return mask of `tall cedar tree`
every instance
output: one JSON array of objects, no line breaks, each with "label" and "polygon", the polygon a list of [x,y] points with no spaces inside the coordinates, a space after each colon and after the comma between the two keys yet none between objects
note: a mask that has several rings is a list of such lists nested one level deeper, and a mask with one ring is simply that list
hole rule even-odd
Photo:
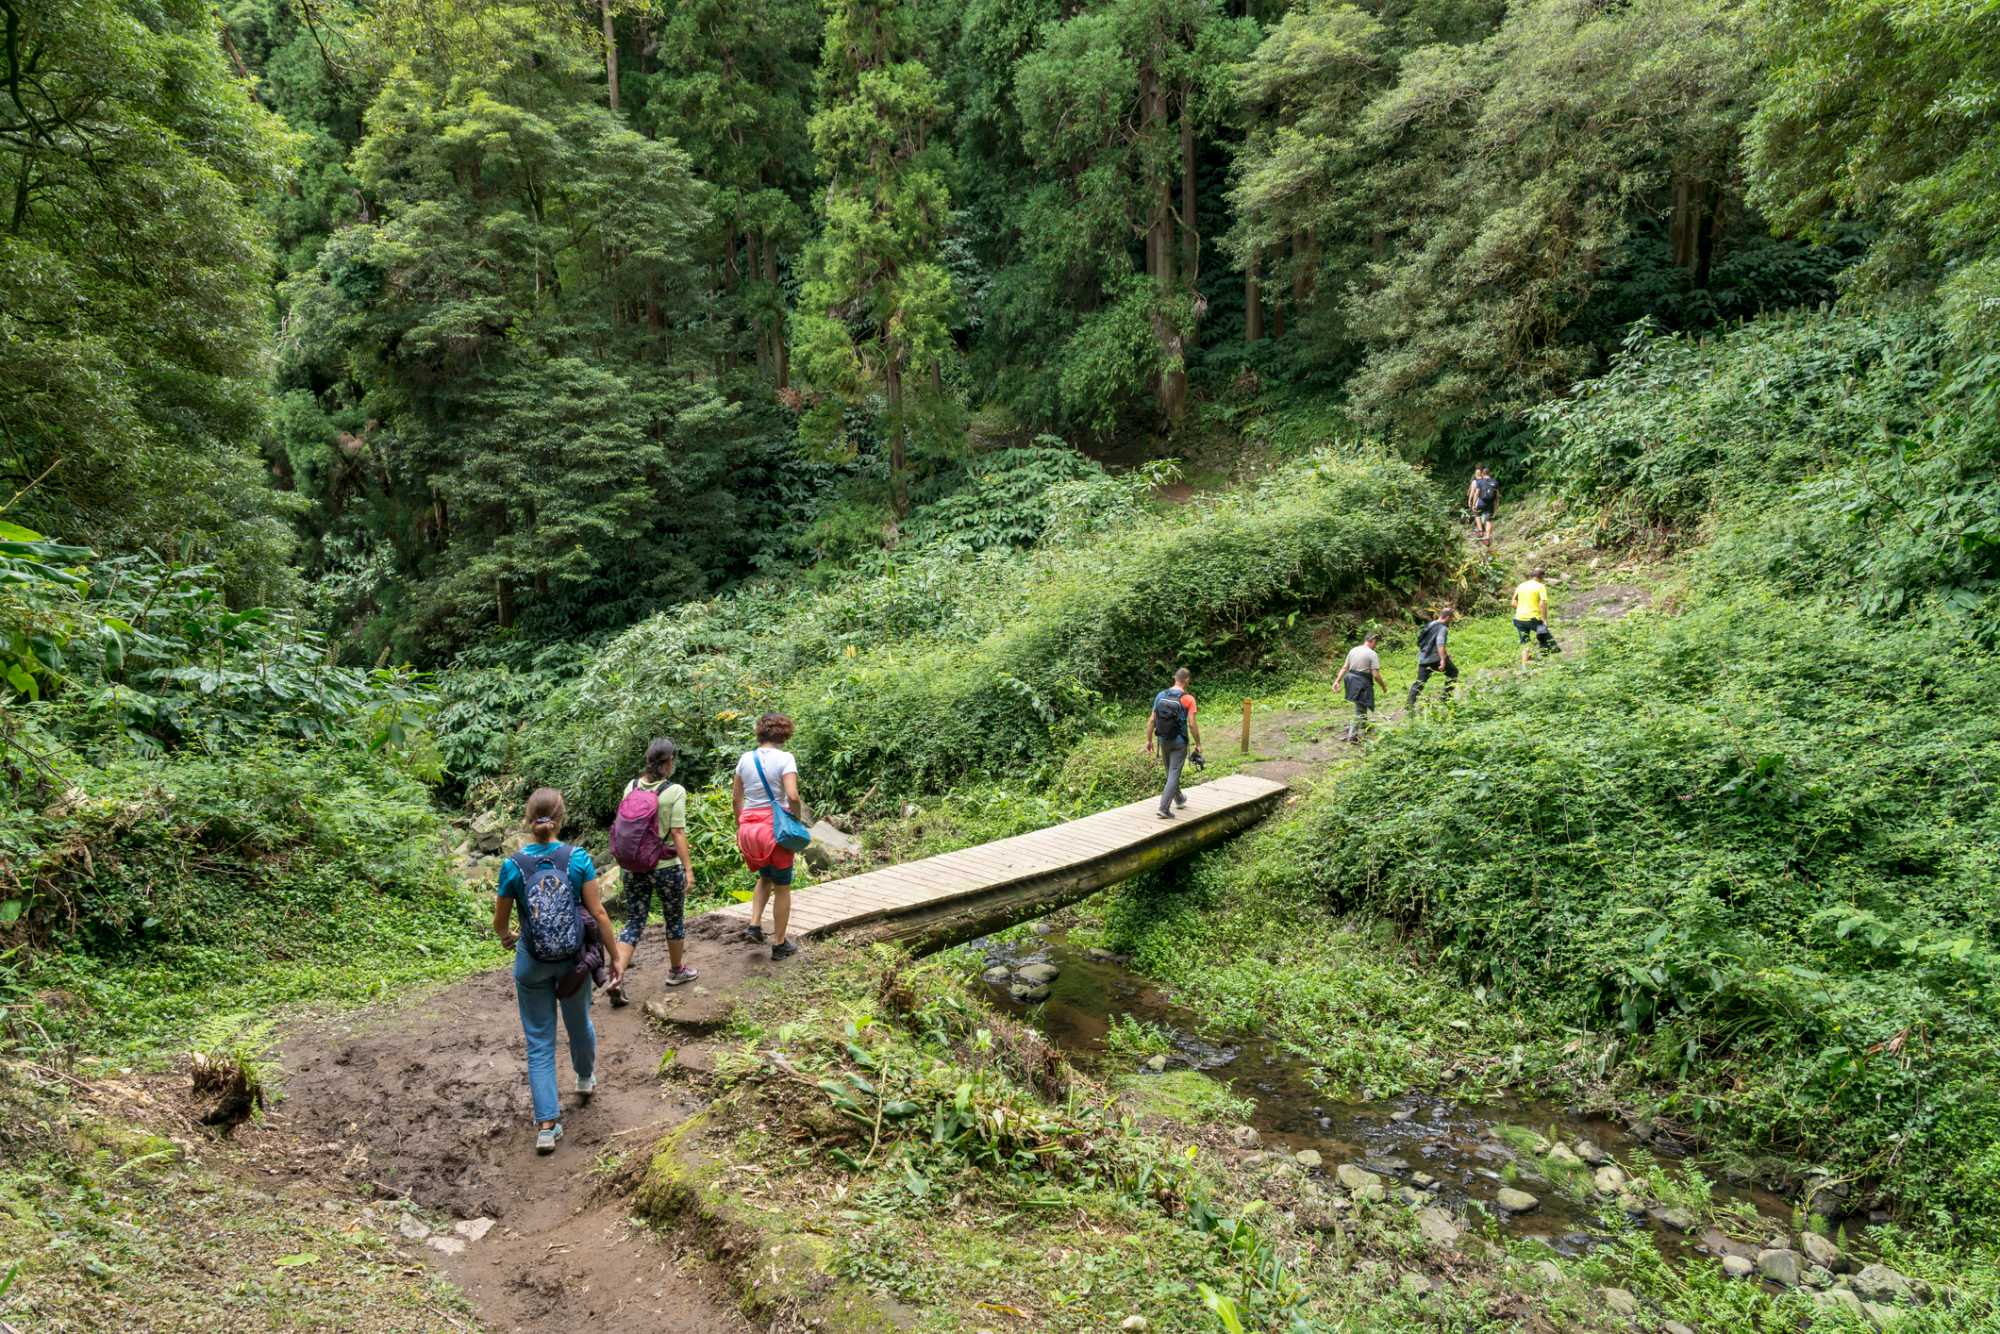
[{"label": "tall cedar tree", "polygon": [[803,418],[802,438],[824,448],[844,441],[844,407],[859,406],[879,393],[884,402],[892,490],[898,515],[908,512],[909,440],[940,440],[949,423],[946,367],[958,358],[950,326],[956,294],[939,252],[949,218],[950,149],[930,136],[943,114],[940,84],[916,52],[916,16],[910,0],[829,0],[818,85],[819,106],[808,127],[824,188],[820,198],[821,231],[805,254],[805,282],[792,325],[799,372],[822,398]]}]

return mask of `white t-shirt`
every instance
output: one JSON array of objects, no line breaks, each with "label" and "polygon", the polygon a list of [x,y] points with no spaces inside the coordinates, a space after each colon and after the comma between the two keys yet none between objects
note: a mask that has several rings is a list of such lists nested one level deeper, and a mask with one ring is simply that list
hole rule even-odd
[{"label": "white t-shirt", "polygon": [[744,809],[769,808],[773,803],[767,798],[764,782],[759,779],[758,765],[760,761],[764,780],[768,780],[770,792],[782,802],[785,796],[783,777],[787,774],[797,774],[799,770],[795,757],[789,752],[768,746],[760,746],[755,750],[744,754],[739,760],[736,771],[744,792]]},{"label": "white t-shirt", "polygon": [[1364,644],[1351,650],[1347,656],[1343,668],[1343,673],[1356,672],[1366,675],[1371,675],[1380,670],[1379,656],[1375,651]]}]

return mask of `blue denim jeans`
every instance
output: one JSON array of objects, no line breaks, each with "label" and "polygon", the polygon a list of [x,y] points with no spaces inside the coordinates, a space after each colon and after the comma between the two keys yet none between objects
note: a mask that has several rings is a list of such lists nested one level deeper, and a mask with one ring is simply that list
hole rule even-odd
[{"label": "blue denim jeans", "polygon": [[594,1070],[596,1039],[590,1016],[593,987],[587,981],[567,998],[558,1000],[555,985],[573,970],[572,960],[545,963],[534,959],[522,944],[517,944],[513,971],[519,1014],[526,1042],[528,1071],[535,1123],[559,1120],[560,1111],[555,1058],[557,1012],[569,1037],[571,1064],[578,1078],[588,1078]]}]

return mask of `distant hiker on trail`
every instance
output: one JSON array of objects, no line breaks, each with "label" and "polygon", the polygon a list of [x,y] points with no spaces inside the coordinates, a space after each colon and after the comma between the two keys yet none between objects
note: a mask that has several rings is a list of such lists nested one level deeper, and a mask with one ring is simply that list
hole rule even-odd
[{"label": "distant hiker on trail", "polygon": [[1418,641],[1418,673],[1408,693],[1407,709],[1414,709],[1418,697],[1431,674],[1440,672],[1447,678],[1442,691],[1442,700],[1449,701],[1459,671],[1448,650],[1449,627],[1455,619],[1455,611],[1448,605],[1440,608],[1436,617],[1420,631]]},{"label": "distant hiker on trail", "polygon": [[1529,578],[1517,586],[1514,595],[1513,623],[1519,636],[1522,664],[1526,665],[1531,656],[1529,641],[1531,634],[1544,651],[1554,653],[1561,651],[1547,625],[1548,611],[1548,595],[1544,580],[1546,571],[1538,567]]},{"label": "distant hiker on trail", "polygon": [[1361,743],[1368,719],[1368,715],[1375,707],[1375,689],[1378,684],[1387,689],[1386,682],[1382,675],[1377,648],[1379,634],[1369,633],[1360,646],[1350,650],[1343,664],[1341,675],[1345,698],[1355,706],[1355,714],[1343,739],[1350,742]]},{"label": "distant hiker on trail", "polygon": [[1497,482],[1486,465],[1478,465],[1468,488],[1467,501],[1472,517],[1476,536],[1490,547],[1492,537],[1492,525],[1497,499]]},{"label": "distant hiker on trail", "polygon": [[1191,673],[1183,666],[1175,671],[1173,684],[1157,695],[1146,723],[1146,754],[1150,757],[1157,746],[1165,761],[1166,781],[1160,802],[1159,819],[1174,819],[1174,807],[1187,805],[1187,799],[1180,791],[1180,775],[1189,754],[1190,736],[1198,761],[1201,742],[1195,697],[1186,690]]},{"label": "distant hiker on trail", "polygon": [[[647,921],[653,896],[657,890],[670,957],[670,968],[664,984],[674,987],[697,979],[697,970],[684,964],[685,898],[695,886],[686,827],[687,794],[683,786],[670,781],[678,758],[674,741],[661,737],[649,742],[642,774],[627,784],[610,833],[611,852],[622,870],[625,924],[613,946],[621,972],[628,970]],[[629,1003],[622,985],[609,988],[607,994],[614,1008]]]},{"label": "distant hiker on trail", "polygon": [[[561,792],[542,787],[529,796],[524,817],[532,841],[500,865],[493,925],[502,945],[516,949],[513,973],[519,1014],[527,1046],[527,1061],[538,1153],[551,1153],[563,1135],[555,1065],[557,1012],[568,1035],[578,1098],[587,1101],[595,1091],[596,1036],[590,1018],[593,964],[606,966],[601,953],[612,938],[610,921],[602,905],[594,863],[585,849],[556,841],[566,815]],[[623,965],[613,954],[606,968],[609,986],[622,983]],[[522,927],[518,934],[510,929],[510,919],[518,907]]]},{"label": "distant hiker on trail", "polygon": [[795,818],[804,816],[798,790],[798,764],[792,753],[780,748],[794,733],[794,722],[784,714],[766,713],[760,717],[756,731],[758,747],[739,758],[732,783],[732,799],[737,821],[737,844],[747,867],[758,875],[751,906],[751,921],[744,938],[761,944],[766,938],[761,922],[767,899],[772,905],[773,931],[770,956],[774,961],[790,958],[798,947],[787,939],[795,854],[778,843],[772,805],[780,799]]}]

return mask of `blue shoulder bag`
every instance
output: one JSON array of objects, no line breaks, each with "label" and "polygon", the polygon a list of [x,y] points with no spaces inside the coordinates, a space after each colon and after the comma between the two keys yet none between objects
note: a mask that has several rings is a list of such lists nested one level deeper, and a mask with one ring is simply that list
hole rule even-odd
[{"label": "blue shoulder bag", "polygon": [[800,852],[813,842],[810,830],[782,804],[773,791],[763,770],[761,761],[753,750],[751,756],[773,813],[773,826],[776,844],[789,851]]}]

